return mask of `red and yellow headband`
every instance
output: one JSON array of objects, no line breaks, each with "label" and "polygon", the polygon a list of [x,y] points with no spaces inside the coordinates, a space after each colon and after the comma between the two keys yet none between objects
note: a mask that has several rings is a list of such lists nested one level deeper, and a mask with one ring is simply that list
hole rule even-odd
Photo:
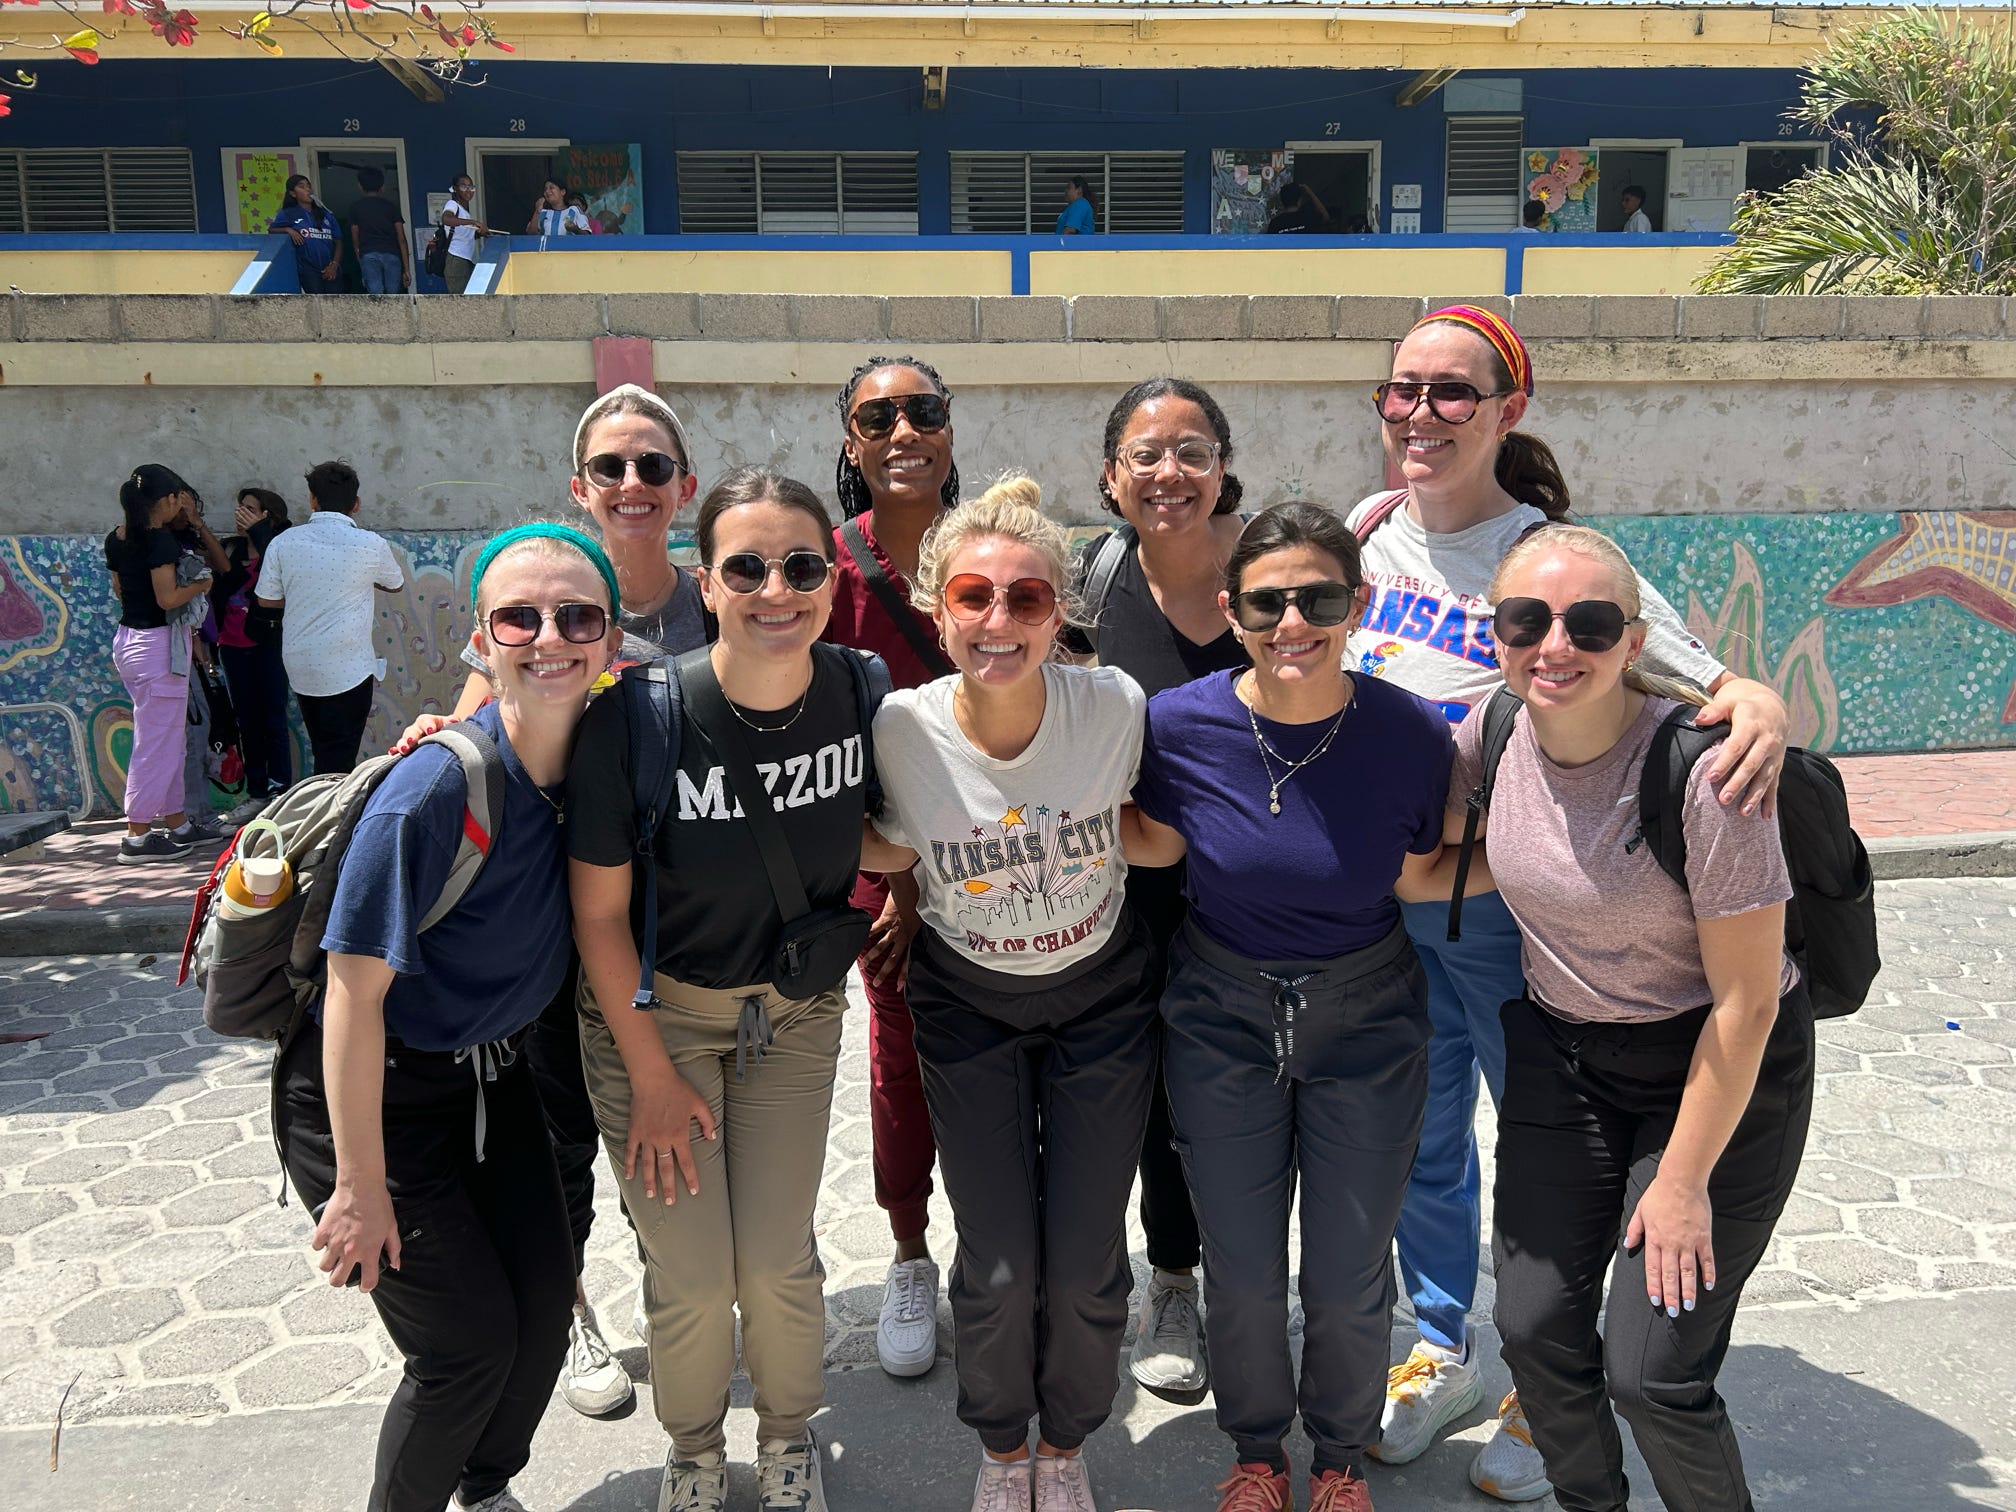
[{"label": "red and yellow headband", "polygon": [[1430,323],[1443,322],[1457,324],[1475,331],[1491,344],[1503,361],[1516,388],[1530,397],[1534,391],[1534,380],[1531,360],[1525,344],[1509,323],[1487,310],[1469,305],[1456,305],[1440,309],[1429,314],[1412,329],[1417,330]]}]

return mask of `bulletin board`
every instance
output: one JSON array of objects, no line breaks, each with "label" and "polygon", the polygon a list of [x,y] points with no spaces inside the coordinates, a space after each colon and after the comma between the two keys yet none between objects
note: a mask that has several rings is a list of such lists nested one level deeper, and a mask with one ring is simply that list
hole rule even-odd
[{"label": "bulletin board", "polygon": [[264,232],[281,206],[286,180],[303,169],[304,154],[298,144],[280,147],[231,147],[222,149],[223,193],[227,231],[234,234]]}]

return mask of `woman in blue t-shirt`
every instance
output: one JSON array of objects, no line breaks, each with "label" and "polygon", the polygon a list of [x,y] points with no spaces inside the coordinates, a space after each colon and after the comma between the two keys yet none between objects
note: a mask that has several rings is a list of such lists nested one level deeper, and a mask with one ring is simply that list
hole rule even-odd
[{"label": "woman in blue t-shirt", "polygon": [[1166,866],[1187,858],[1191,913],[1175,944],[1164,998],[1164,1073],[1175,1135],[1197,1213],[1213,1295],[1206,1326],[1219,1424],[1234,1440],[1237,1460],[1220,1512],[1260,1512],[1292,1504],[1283,1441],[1299,1410],[1288,1336],[1288,1216],[1300,1185],[1305,1349],[1298,1403],[1313,1447],[1309,1512],[1371,1512],[1362,1456],[1378,1437],[1388,1355],[1391,1243],[1424,1109],[1428,1032],[1425,980],[1391,891],[1399,876],[1432,871],[1440,855],[1451,750],[1446,721],[1412,694],[1342,670],[1343,644],[1364,606],[1356,540],[1335,512],[1310,502],[1265,510],[1245,528],[1228,564],[1223,606],[1253,665],[1166,690],[1151,699],[1133,816],[1123,826],[1130,863]]},{"label": "woman in blue t-shirt", "polygon": [[374,1512],[505,1507],[509,1479],[525,1465],[567,1344],[575,1277],[566,1209],[522,1038],[567,971],[571,924],[561,823],[562,779],[575,726],[618,641],[616,574],[599,545],[573,528],[540,522],[502,533],[478,556],[472,582],[477,646],[496,676],[500,696],[459,728],[487,736],[501,757],[506,779],[482,864],[461,900],[430,928],[422,922],[440,895],[470,817],[463,767],[453,752],[428,744],[401,759],[367,800],[340,866],[324,938],[329,982],[312,1020],[283,1047],[276,1071],[283,1161],[317,1222],[313,1245],[333,1286],[359,1279],[407,1364],[382,1425],[370,1505]]},{"label": "woman in blue t-shirt", "polygon": [[308,175],[296,174],[287,179],[282,203],[268,229],[288,235],[293,243],[300,293],[338,292],[341,266],[340,225],[336,216],[315,198]]}]

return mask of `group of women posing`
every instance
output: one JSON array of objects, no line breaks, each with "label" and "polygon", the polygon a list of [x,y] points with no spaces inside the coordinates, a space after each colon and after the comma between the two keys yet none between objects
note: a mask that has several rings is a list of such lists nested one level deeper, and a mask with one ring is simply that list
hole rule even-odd
[{"label": "group of women posing", "polygon": [[[1131,1287],[1124,1208],[1138,1161],[1153,1273],[1130,1366],[1145,1387],[1187,1398],[1209,1384],[1235,1453],[1221,1512],[1278,1512],[1296,1503],[1283,1441],[1300,1414],[1313,1512],[1369,1509],[1365,1459],[1409,1460],[1478,1399],[1469,1323],[1481,1218],[1472,1124],[1480,1068],[1498,1103],[1497,1319],[1516,1386],[1471,1476],[1508,1500],[1554,1493],[1568,1512],[1627,1504],[1614,1400],[1670,1505],[1749,1505],[1716,1375],[1740,1294],[1797,1170],[1811,1085],[1811,1015],[1781,939],[1786,875],[1771,807],[1786,714],[1769,690],[1728,678],[1602,536],[1560,523],[1569,493],[1544,445],[1515,430],[1534,386],[1525,347],[1500,319],[1458,306],[1409,332],[1375,398],[1389,457],[1407,483],[1348,511],[1291,503],[1239,521],[1229,424],[1205,390],[1171,378],[1136,385],[1108,420],[1101,490],[1123,528],[1075,555],[1022,476],[960,502],[948,389],[923,363],[877,358],[841,392],[840,529],[805,485],[755,468],[728,473],[699,505],[697,575],[668,565],[666,532],[696,488],[685,430],[662,399],[631,388],[598,399],[575,434],[572,489],[603,538],[548,522],[504,533],[477,560],[472,680],[457,711],[497,743],[513,782],[485,864],[457,910],[423,929],[463,823],[460,763],[425,743],[373,795],[336,886],[325,1002],[281,1057],[283,1146],[333,1283],[360,1276],[409,1364],[382,1433],[373,1507],[507,1509],[555,1372],[582,1411],[608,1410],[629,1394],[578,1287],[599,1139],[640,1247],[654,1409],[671,1438],[658,1512],[715,1512],[727,1504],[724,1418],[738,1351],[754,1389],[763,1512],[822,1508],[823,1290],[813,1223],[851,957],[869,995],[876,1188],[895,1242],[878,1339],[885,1369],[920,1375],[936,1360],[936,1280],[924,1217],[935,1162],[957,1221],[950,1295],[961,1418],[981,1439],[975,1512],[1093,1512],[1085,1443],[1111,1412]],[[1651,731],[1691,685],[1731,730],[1686,807],[1690,886],[1681,890],[1627,831]],[[1459,943],[1443,938],[1464,797],[1480,780],[1479,710],[1502,679],[1524,704],[1497,776]],[[1390,1253],[1397,1238],[1422,1342],[1389,1371]],[[1289,1209],[1300,1188],[1305,1346],[1298,1383],[1288,1347]],[[591,699],[615,660],[646,663]]]}]

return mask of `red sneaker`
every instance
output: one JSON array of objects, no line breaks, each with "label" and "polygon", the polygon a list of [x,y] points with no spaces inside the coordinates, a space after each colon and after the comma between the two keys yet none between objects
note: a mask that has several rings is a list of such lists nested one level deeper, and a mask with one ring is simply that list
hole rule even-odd
[{"label": "red sneaker", "polygon": [[1287,1473],[1276,1471],[1265,1462],[1245,1462],[1237,1465],[1233,1474],[1215,1488],[1224,1494],[1217,1512],[1293,1512],[1292,1491]]},{"label": "red sneaker", "polygon": [[1332,1469],[1310,1479],[1310,1512],[1375,1512],[1368,1483],[1345,1472]]}]

